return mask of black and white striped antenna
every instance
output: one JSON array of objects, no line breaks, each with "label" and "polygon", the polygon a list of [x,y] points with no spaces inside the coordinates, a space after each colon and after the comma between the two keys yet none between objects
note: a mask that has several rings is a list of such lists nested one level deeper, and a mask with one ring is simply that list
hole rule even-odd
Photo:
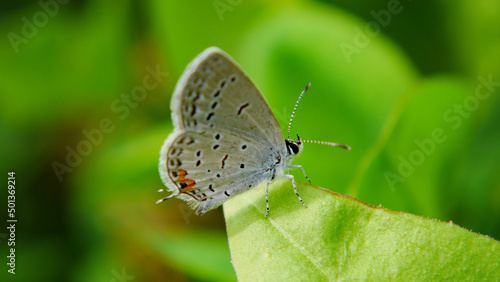
[{"label": "black and white striped antenna", "polygon": [[[315,144],[328,145],[326,146],[338,147],[343,148],[349,151],[351,150],[351,147],[347,145],[331,142],[326,141],[308,140],[300,140],[300,136],[299,138],[299,142]],[[302,97],[309,88],[311,85],[311,83],[308,83],[308,84],[302,92],[301,92],[293,110],[289,123],[288,130],[288,139],[290,139],[290,136],[291,126],[294,116],[295,113],[299,103]]]},{"label": "black and white striped antenna", "polygon": [[308,84],[302,92],[301,92],[293,110],[289,123],[288,130],[288,139],[290,139],[290,132],[291,126],[294,116],[295,112],[300,101],[305,92],[308,90],[311,84],[312,83],[308,83]]}]

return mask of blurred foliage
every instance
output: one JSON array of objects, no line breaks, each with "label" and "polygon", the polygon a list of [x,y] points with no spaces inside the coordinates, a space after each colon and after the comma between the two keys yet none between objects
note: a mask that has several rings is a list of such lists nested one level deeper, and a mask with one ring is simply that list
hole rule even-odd
[{"label": "blurred foliage", "polygon": [[[328,140],[352,145],[353,151],[348,152],[310,144],[295,162],[303,166],[314,184],[356,197],[368,203],[454,223],[480,233],[500,239],[500,145],[500,102],[498,98],[500,77],[500,0],[423,2],[419,1],[372,0],[361,3],[343,0],[305,1],[193,1],[98,1],[26,0],[0,3],[0,115],[2,172],[16,171],[16,235],[17,281],[117,281],[127,278],[139,281],[178,280],[234,280],[221,208],[201,217],[193,214],[182,201],[172,200],[161,205],[152,204],[162,195],[154,192],[163,186],[157,172],[157,157],[163,140],[171,130],[169,102],[175,83],[190,60],[208,46],[218,46],[234,57],[257,84],[272,107],[284,131],[298,94],[308,82],[313,84],[299,106],[291,131],[306,139]],[[156,69],[169,74],[137,100],[132,97]],[[435,129],[442,129],[447,140],[435,143],[429,155],[418,144],[435,137]],[[489,79],[497,83],[481,89],[490,96],[473,104],[477,88]],[[402,159],[419,163],[404,178],[400,172]],[[5,229],[0,234],[2,254],[8,254]],[[54,170],[54,163],[66,166],[67,171],[58,177]],[[13,277],[4,271],[0,276],[1,281]],[[378,20],[379,31],[368,24]],[[350,45],[352,54],[346,55],[346,44]],[[83,152],[79,156],[71,156],[73,150]],[[296,174],[298,181],[305,181],[300,172]],[[2,189],[2,198],[7,199],[7,189]],[[5,223],[8,215],[4,209],[2,219]]]}]

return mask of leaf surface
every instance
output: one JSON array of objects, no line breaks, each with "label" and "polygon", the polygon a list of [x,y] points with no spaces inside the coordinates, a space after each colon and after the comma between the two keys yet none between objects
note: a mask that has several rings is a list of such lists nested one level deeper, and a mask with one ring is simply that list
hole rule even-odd
[{"label": "leaf surface", "polygon": [[293,188],[288,181],[270,186],[270,198],[271,212],[269,218],[265,219],[265,185],[260,186],[225,203],[224,208],[233,265],[240,280],[318,280],[341,279],[351,280],[367,279],[371,280],[438,279],[468,280],[472,279],[491,280],[500,279],[500,243],[491,238],[471,232],[452,223],[446,223],[406,213],[391,211],[382,207],[372,206],[354,198],[311,185],[298,184],[299,193],[308,207],[304,209],[293,192]]}]

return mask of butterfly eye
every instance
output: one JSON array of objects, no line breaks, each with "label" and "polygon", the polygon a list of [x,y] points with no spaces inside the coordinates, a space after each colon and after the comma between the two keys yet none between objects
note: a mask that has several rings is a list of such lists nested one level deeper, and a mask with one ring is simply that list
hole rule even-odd
[{"label": "butterfly eye", "polygon": [[291,154],[295,155],[299,153],[299,147],[298,145],[287,140],[286,139],[286,143],[288,150],[290,153]]}]

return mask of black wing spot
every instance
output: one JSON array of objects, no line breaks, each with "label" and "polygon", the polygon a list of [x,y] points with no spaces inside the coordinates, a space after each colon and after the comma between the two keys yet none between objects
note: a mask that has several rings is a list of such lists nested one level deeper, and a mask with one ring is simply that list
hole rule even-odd
[{"label": "black wing spot", "polygon": [[185,92],[186,94],[186,98],[192,101],[193,102],[194,102],[199,99],[200,95],[199,91],[195,91],[191,89],[189,89]]},{"label": "black wing spot", "polygon": [[217,140],[221,139],[220,138],[220,134],[217,134],[213,137]]},{"label": "black wing spot", "polygon": [[243,150],[245,150],[247,147],[247,145],[244,145],[240,148]]},{"label": "black wing spot", "polygon": [[186,119],[185,124],[186,122],[186,127],[195,127],[197,126],[197,122],[196,119]]},{"label": "black wing spot", "polygon": [[253,186],[251,185],[248,186],[249,188]]},{"label": "black wing spot", "polygon": [[227,153],[224,158],[222,160],[222,167],[221,168],[223,169],[225,165],[225,162],[228,157]]},{"label": "black wing spot", "polygon": [[211,183],[208,188],[210,189],[208,190],[212,190],[210,191],[215,192]]},{"label": "black wing spot", "polygon": [[229,197],[231,195],[226,191],[224,191],[224,194]]},{"label": "black wing spot", "polygon": [[196,164],[197,167],[201,165],[201,161],[199,159]]},{"label": "black wing spot", "polygon": [[192,105],[191,112],[190,111],[190,116],[194,116],[196,112],[196,106],[194,105]]},{"label": "black wing spot", "polygon": [[240,168],[244,169],[243,168],[246,166],[244,164],[240,164]]},{"label": "black wing spot", "polygon": [[233,84],[237,79],[236,75],[232,75],[230,78],[230,80]]},{"label": "black wing spot", "polygon": [[183,150],[182,148],[175,148],[175,147],[170,150],[169,155],[171,157],[178,157],[182,154]]},{"label": "black wing spot", "polygon": [[220,178],[221,175],[219,174],[217,174],[216,177]]},{"label": "black wing spot", "polygon": [[214,112],[211,112],[207,115],[206,120],[208,121],[214,116]]},{"label": "black wing spot", "polygon": [[208,168],[207,172],[211,172],[210,168],[209,170]]},{"label": "black wing spot", "polygon": [[189,136],[184,136],[182,137],[176,141],[177,146],[178,145],[180,145],[184,144],[185,141],[187,145],[189,145],[193,143],[194,143],[194,138],[193,138]]},{"label": "black wing spot", "polygon": [[178,176],[178,171],[173,170],[172,172],[171,170],[171,175],[173,178],[177,178]]},{"label": "black wing spot", "polygon": [[215,109],[217,107],[218,103],[217,101],[214,101],[211,106],[211,109]]},{"label": "black wing spot", "polygon": [[192,103],[193,102],[197,101],[200,97],[200,92],[198,91],[195,92],[196,96],[192,99]]},{"label": "black wing spot", "polygon": [[219,88],[222,89],[224,88],[226,84],[226,80],[221,80],[219,84]]},{"label": "black wing spot", "polygon": [[210,128],[214,128],[214,124],[210,124],[209,126]]},{"label": "black wing spot", "polygon": [[199,151],[201,150],[197,151],[196,156],[199,157],[201,156],[201,151]]},{"label": "black wing spot", "polygon": [[249,106],[249,103],[247,103],[245,104],[240,106],[238,110],[237,115],[240,115],[243,109]]},{"label": "black wing spot", "polygon": [[221,90],[219,89],[215,91],[213,95],[214,98],[218,97],[221,93]]},{"label": "black wing spot", "polygon": [[201,78],[197,75],[194,75],[191,80],[191,85],[196,87],[197,86],[202,83],[202,82]]},{"label": "black wing spot", "polygon": [[213,150],[217,150],[220,146],[217,144],[216,144],[213,146]]}]

